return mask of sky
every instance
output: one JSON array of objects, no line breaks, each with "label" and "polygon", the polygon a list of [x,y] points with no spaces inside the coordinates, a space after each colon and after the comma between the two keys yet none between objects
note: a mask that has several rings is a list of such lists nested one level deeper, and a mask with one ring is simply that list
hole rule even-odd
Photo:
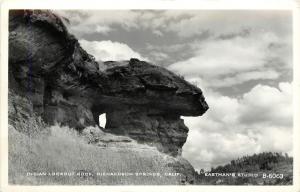
[{"label": "sky", "polygon": [[292,131],[293,125],[292,110],[292,82],[293,78],[292,53],[292,13],[288,11],[264,10],[107,10],[55,10],[60,15],[68,19],[66,23],[70,32],[78,38],[82,47],[99,61],[116,60],[128,60],[133,57],[164,67],[183,76],[187,80],[202,89],[210,109],[201,117],[183,117],[185,124],[190,128],[187,140],[183,148],[183,155],[197,169],[214,167],[225,164],[241,156],[268,151],[284,152],[292,155]]}]

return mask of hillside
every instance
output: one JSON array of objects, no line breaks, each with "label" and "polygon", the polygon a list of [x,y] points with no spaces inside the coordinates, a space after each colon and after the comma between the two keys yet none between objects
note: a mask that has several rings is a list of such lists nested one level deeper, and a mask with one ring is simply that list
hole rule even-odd
[{"label": "hillside", "polygon": [[282,153],[272,152],[264,152],[259,154],[255,154],[251,156],[245,156],[232,161],[228,164],[214,168],[213,168],[208,172],[200,171],[197,175],[197,183],[202,184],[208,184],[221,185],[225,184],[234,185],[291,185],[293,182],[293,158],[288,156],[287,154],[283,155]]},{"label": "hillside", "polygon": [[[109,134],[104,134],[99,130],[92,127],[87,128],[86,133],[79,134],[67,127],[61,127],[57,125],[45,129],[43,132],[31,137],[17,131],[10,125],[9,130],[9,183],[13,184],[40,185],[47,183],[49,185],[60,185],[64,184],[73,185],[96,184],[108,185],[141,184],[176,184],[181,184],[184,179],[180,175],[174,176],[164,174],[179,172],[174,167],[186,163],[184,159],[172,157],[159,152],[155,147],[139,144],[135,141],[127,137],[116,136]],[[91,130],[96,132],[97,137],[90,135]],[[108,175],[112,173],[120,175]],[[91,142],[92,140],[93,144],[87,144]],[[176,168],[180,168],[185,168],[180,166]]]}]

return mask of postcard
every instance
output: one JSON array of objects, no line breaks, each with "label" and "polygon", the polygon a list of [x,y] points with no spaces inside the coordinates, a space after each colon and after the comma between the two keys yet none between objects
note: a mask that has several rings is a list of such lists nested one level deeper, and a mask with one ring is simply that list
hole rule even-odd
[{"label": "postcard", "polygon": [[2,7],[2,54],[6,59],[1,60],[4,75],[1,81],[2,93],[1,116],[1,187],[3,191],[62,190],[73,190],[137,191],[141,190],[172,191],[197,191],[201,190],[228,191],[240,190],[283,191],[297,191],[299,175],[298,155],[299,141],[297,98],[299,86],[296,63],[299,59],[296,51],[298,10],[296,4],[282,8],[223,8],[179,7],[176,3],[160,1],[163,7],[121,7],[110,3],[107,7],[69,7],[13,6],[8,3]]}]

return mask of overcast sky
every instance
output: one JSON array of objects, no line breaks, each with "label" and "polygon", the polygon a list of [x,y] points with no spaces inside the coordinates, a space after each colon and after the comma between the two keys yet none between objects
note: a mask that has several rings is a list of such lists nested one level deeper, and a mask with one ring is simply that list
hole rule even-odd
[{"label": "overcast sky", "polygon": [[79,39],[82,46],[99,61],[114,60],[128,60],[132,57],[139,58],[164,67],[181,75],[202,89],[210,108],[202,117],[184,117],[185,123],[190,129],[187,141],[183,148],[183,156],[189,160],[196,169],[208,168],[226,163],[241,156],[266,151],[275,151],[292,153],[292,13],[287,11],[249,11],[202,10],[198,11],[184,10],[167,11],[163,10],[93,11],[57,11],[60,15],[69,19],[68,29]]}]

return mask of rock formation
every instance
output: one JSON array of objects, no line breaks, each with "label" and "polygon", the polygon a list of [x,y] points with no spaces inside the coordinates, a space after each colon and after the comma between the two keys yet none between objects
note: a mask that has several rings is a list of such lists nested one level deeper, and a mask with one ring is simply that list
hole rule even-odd
[{"label": "rock formation", "polygon": [[107,121],[105,131],[113,134],[127,136],[139,142],[154,146],[160,151],[175,156],[181,154],[181,149],[187,138],[188,130],[180,116],[201,116],[208,108],[201,90],[175,74],[163,68],[135,59],[121,62],[111,61],[100,63],[96,62],[94,58],[82,49],[76,38],[68,32],[61,19],[50,11],[28,10],[10,11],[9,20],[9,103],[10,107],[9,116],[10,124],[14,125],[17,130],[24,132],[30,132],[30,127],[24,128],[24,124],[32,119],[43,124],[51,125],[58,123],[74,128],[81,132],[87,126],[99,126],[98,118],[100,114],[106,113]]},{"label": "rock formation", "polygon": [[[187,138],[188,129],[184,124],[179,115],[192,116],[202,115],[207,109],[207,105],[202,94],[201,90],[190,84],[178,76],[160,67],[152,65],[136,59],[131,59],[130,61],[121,63],[115,62],[114,67],[106,69],[103,73],[109,78],[109,84],[106,88],[103,98],[95,102],[93,112],[95,117],[98,117],[100,113],[106,112],[107,118],[106,130],[112,133],[123,135],[127,135],[141,142],[157,146],[158,149],[166,153],[177,155]],[[103,63],[109,66],[110,62]]]}]

